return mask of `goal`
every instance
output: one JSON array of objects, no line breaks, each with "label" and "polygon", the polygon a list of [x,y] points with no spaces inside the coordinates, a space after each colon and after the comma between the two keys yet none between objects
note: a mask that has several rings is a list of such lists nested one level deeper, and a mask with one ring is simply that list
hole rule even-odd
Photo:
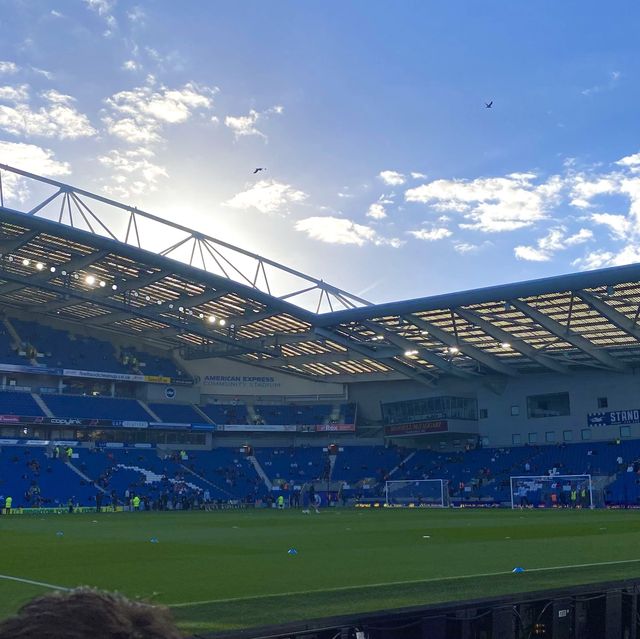
[{"label": "goal", "polygon": [[449,497],[448,480],[438,479],[420,479],[418,480],[396,480],[386,481],[385,486],[385,505],[389,507],[449,507]]},{"label": "goal", "polygon": [[594,488],[591,475],[561,475],[530,476],[510,476],[511,498],[511,508],[529,507],[566,508],[594,508],[602,505],[602,496]]}]

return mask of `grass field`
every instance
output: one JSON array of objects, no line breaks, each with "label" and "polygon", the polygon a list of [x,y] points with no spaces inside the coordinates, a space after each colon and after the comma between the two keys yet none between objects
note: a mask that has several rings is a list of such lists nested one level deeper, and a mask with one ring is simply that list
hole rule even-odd
[{"label": "grass field", "polygon": [[[66,587],[90,585],[170,605],[177,619],[186,632],[214,631],[326,616],[640,576],[640,513],[631,511],[344,510],[305,515],[298,512],[249,511],[164,513],[136,513],[0,517],[0,618],[10,614],[25,600],[46,591],[48,587],[7,580],[7,576]],[[525,574],[510,574],[515,565],[525,567]],[[286,552],[292,547],[299,552],[293,556]]]}]

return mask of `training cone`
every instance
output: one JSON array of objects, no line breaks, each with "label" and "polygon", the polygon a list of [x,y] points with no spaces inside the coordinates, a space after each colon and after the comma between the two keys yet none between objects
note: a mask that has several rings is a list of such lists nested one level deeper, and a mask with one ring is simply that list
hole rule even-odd
[{"label": "training cone", "polygon": [[294,556],[298,554],[298,552],[295,548],[291,548],[287,551],[289,555]]},{"label": "training cone", "polygon": [[526,572],[525,571],[525,569],[521,567],[515,567],[512,571],[512,573],[517,574]]}]

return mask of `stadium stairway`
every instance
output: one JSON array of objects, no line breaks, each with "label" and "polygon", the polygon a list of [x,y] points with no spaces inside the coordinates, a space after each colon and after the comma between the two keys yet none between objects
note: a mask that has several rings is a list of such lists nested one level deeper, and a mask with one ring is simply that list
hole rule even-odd
[{"label": "stadium stairway", "polygon": [[158,415],[153,411],[147,403],[141,400],[137,400],[140,406],[148,413],[149,413],[155,422],[160,422],[162,421]]},{"label": "stadium stairway", "polygon": [[227,496],[227,497],[234,498],[233,494],[216,484],[198,473],[184,464],[180,464],[180,467],[186,472],[192,475],[197,478],[201,482],[203,482],[220,493]]},{"label": "stadium stairway", "polygon": [[252,464],[258,475],[262,480],[269,491],[271,491],[273,486],[271,482],[258,460],[254,455],[249,455],[251,456],[247,456],[248,461]]},{"label": "stadium stairway", "polygon": [[108,491],[102,487],[96,484],[92,479],[76,466],[74,465],[72,461],[67,461],[66,464],[68,468],[74,472],[89,484],[93,486],[98,490],[105,494],[107,494]]},{"label": "stadium stairway", "polygon": [[55,416],[38,393],[31,393],[32,396],[35,402],[40,408],[47,417],[51,418],[55,417]]}]

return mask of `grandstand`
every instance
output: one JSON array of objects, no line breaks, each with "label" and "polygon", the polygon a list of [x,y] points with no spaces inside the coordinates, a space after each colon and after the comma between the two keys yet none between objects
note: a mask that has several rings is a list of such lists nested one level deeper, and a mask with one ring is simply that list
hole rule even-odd
[{"label": "grandstand", "polygon": [[[22,182],[31,200],[13,203],[0,193],[0,495],[13,497],[13,510],[23,513],[104,507],[128,508],[135,493],[147,511],[244,510],[271,506],[280,494],[292,508],[311,487],[328,507],[384,508],[386,481],[445,480],[450,505],[480,508],[512,508],[512,476],[589,475],[607,508],[640,508],[640,408],[635,402],[640,351],[640,264],[378,305],[280,264],[153,215],[57,181],[0,164],[0,174]],[[526,505],[548,510],[572,503],[551,493],[573,490],[551,482]],[[157,247],[158,237],[172,238],[167,246]]]}]

